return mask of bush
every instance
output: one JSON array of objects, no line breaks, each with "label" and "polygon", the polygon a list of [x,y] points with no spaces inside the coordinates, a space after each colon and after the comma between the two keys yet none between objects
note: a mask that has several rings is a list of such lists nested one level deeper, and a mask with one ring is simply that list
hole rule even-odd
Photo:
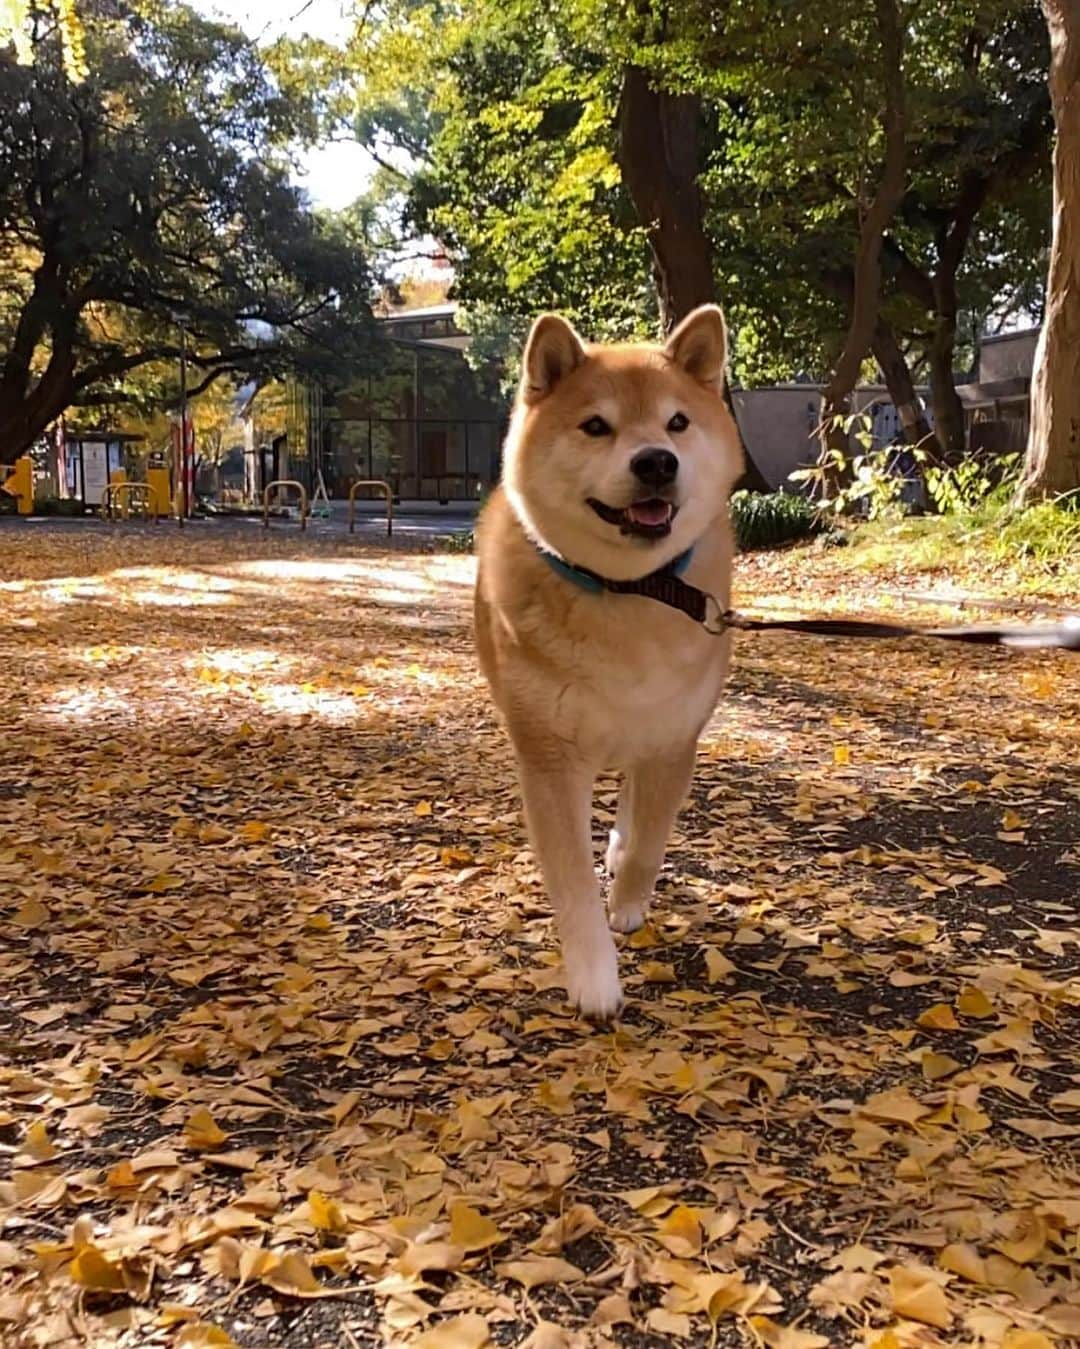
[{"label": "bush", "polygon": [[34,514],[45,516],[80,517],[84,514],[84,507],[82,501],[74,498],[65,498],[48,497],[35,499]]},{"label": "bush", "polygon": [[767,494],[742,491],[735,493],[731,500],[731,509],[737,544],[741,551],[752,551],[810,537],[822,531],[824,526],[819,512],[812,502],[803,497],[782,491]]},{"label": "bush", "polygon": [[474,552],[475,535],[473,530],[456,532],[446,537],[443,541],[443,550],[450,553],[459,554],[466,554]]}]

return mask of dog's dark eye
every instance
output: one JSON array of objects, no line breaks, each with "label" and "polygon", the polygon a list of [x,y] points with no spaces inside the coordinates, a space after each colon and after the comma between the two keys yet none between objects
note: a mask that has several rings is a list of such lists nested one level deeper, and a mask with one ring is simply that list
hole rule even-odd
[{"label": "dog's dark eye", "polygon": [[671,418],[667,424],[667,428],[669,432],[677,433],[685,430],[689,425],[689,419],[683,412],[676,412]]},{"label": "dog's dark eye", "polygon": [[601,437],[611,434],[612,428],[601,416],[595,415],[580,424],[580,429],[587,435],[591,437]]}]

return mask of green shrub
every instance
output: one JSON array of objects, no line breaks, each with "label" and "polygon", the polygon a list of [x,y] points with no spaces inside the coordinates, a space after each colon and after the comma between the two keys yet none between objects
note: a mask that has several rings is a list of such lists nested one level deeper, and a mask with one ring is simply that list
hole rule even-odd
[{"label": "green shrub", "polygon": [[781,491],[765,494],[746,491],[735,492],[731,500],[731,509],[737,544],[741,551],[752,551],[810,537],[825,528],[819,512],[812,502],[804,497]]},{"label": "green shrub", "polygon": [[38,515],[50,516],[81,517],[84,513],[84,506],[80,500],[72,498],[43,497],[35,499],[34,506],[34,513]]},{"label": "green shrub", "polygon": [[474,552],[475,534],[473,530],[456,532],[446,537],[442,542],[443,550],[450,553],[459,554],[466,554]]}]

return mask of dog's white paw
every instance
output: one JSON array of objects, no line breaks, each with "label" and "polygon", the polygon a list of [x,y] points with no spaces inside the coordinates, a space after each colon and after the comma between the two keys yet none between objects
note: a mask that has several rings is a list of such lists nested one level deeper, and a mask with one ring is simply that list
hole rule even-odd
[{"label": "dog's white paw", "polygon": [[618,902],[613,901],[609,910],[609,925],[615,931],[623,933],[631,933],[642,927],[645,921],[648,910],[648,902],[640,901]]},{"label": "dog's white paw", "polygon": [[615,948],[612,944],[608,949],[599,952],[588,962],[577,960],[567,961],[566,984],[569,1001],[587,1018],[606,1021],[615,1017],[621,1008],[623,1001]]},{"label": "dog's white paw", "polygon": [[616,829],[611,829],[609,836],[609,840],[605,858],[605,868],[608,876],[615,876],[620,868],[625,852],[624,842]]}]

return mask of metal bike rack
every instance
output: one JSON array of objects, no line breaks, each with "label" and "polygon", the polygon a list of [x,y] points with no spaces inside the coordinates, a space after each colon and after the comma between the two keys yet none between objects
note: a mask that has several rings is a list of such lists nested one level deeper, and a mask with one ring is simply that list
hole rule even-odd
[{"label": "metal bike rack", "polygon": [[115,522],[115,498],[121,497],[125,494],[141,495],[141,504],[147,515],[157,523],[160,517],[156,508],[156,497],[150,486],[145,483],[135,482],[109,483],[104,490],[102,505],[102,512],[110,521]]},{"label": "metal bike rack", "polygon": [[348,521],[350,534],[355,532],[355,498],[357,490],[363,488],[374,488],[382,492],[386,499],[387,515],[387,537],[392,536],[393,516],[393,492],[391,487],[385,480],[358,480],[350,486],[348,497]]},{"label": "metal bike rack", "polygon": [[266,485],[263,494],[263,522],[265,530],[269,528],[269,504],[270,494],[275,488],[288,487],[294,488],[298,491],[300,498],[300,524],[301,530],[306,530],[308,511],[308,496],[307,491],[303,484],[297,480],[274,480]]}]

